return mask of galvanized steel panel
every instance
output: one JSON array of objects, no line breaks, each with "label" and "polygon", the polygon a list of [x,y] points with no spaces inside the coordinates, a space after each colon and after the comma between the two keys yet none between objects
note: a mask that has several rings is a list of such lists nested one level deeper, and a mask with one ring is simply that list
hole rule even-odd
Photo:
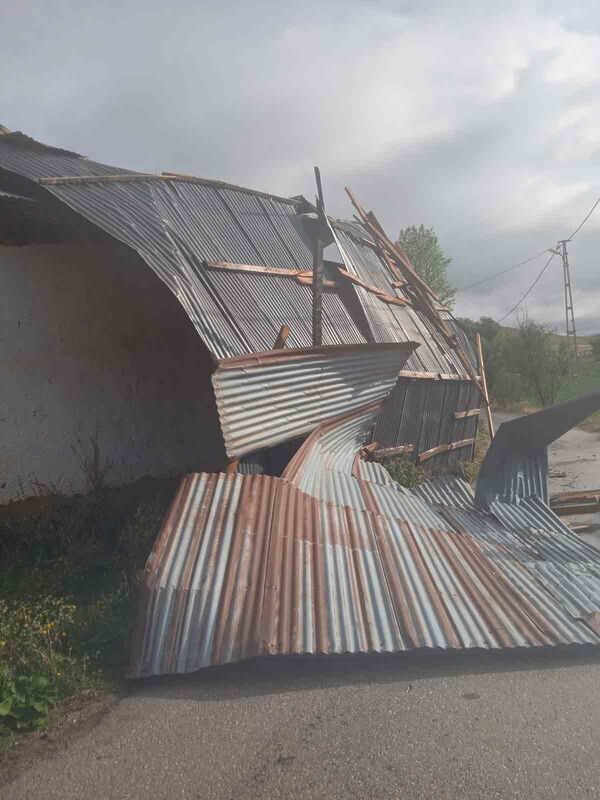
[{"label": "galvanized steel panel", "polygon": [[285,349],[222,361],[212,377],[221,424],[228,454],[232,458],[308,433],[322,421],[339,413],[340,409],[350,410],[386,396],[394,385],[399,371],[414,347],[412,342],[400,345],[361,345],[293,350]]},{"label": "galvanized steel panel", "polygon": [[415,496],[430,503],[462,509],[470,510],[474,509],[474,494],[470,485],[463,479],[453,475],[442,475],[434,479],[425,482],[411,489],[411,493]]},{"label": "galvanized steel panel", "polygon": [[594,613],[600,577],[599,563],[579,568],[579,582],[564,590],[572,572],[539,561],[533,571],[518,561],[494,559],[482,543],[466,532],[410,519],[400,519],[386,503],[370,511],[315,500],[285,480],[260,476],[231,475],[219,476],[196,475],[185,478],[147,565],[130,673],[134,676],[189,671],[260,654],[374,652],[428,648],[495,648],[600,642],[590,625],[579,619]]}]

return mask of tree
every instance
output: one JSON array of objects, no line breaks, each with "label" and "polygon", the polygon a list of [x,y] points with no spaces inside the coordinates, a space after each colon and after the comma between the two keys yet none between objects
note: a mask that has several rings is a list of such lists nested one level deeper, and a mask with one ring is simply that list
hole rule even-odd
[{"label": "tree", "polygon": [[564,383],[568,374],[568,353],[565,343],[555,345],[551,332],[544,326],[536,323],[525,314],[519,318],[518,328],[512,335],[505,338],[503,349],[506,369],[524,379],[542,407],[552,405],[555,401],[558,391]]},{"label": "tree", "polygon": [[398,243],[408,256],[417,272],[426,282],[435,293],[443,304],[452,307],[456,290],[449,282],[447,276],[447,268],[453,259],[445,257],[438,240],[432,228],[425,228],[423,224],[402,229],[399,234]]},{"label": "tree", "polygon": [[600,361],[600,333],[591,338],[591,342],[593,357],[595,361]]}]

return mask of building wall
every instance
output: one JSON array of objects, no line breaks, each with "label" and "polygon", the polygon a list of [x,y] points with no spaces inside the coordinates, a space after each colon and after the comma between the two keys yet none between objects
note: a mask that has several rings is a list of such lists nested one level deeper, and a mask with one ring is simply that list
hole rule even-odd
[{"label": "building wall", "polygon": [[93,440],[97,440],[100,470],[110,464],[105,481],[113,486],[147,476],[163,476],[201,469],[219,469],[224,451],[210,382],[211,358],[174,296],[136,255],[121,245],[73,242],[65,244],[0,247],[0,468],[0,504],[30,495],[41,487],[72,494],[86,489],[86,465],[93,461]]}]

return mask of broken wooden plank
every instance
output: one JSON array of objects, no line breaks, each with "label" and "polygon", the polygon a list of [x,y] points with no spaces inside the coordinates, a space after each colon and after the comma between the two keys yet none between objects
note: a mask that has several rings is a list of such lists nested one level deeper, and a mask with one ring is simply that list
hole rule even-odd
[{"label": "broken wooden plank", "polygon": [[398,372],[398,377],[420,380],[447,380],[470,381],[470,377],[465,374],[444,373],[426,372],[420,371],[402,370]]},{"label": "broken wooden plank", "polygon": [[379,461],[397,455],[408,454],[413,453],[415,449],[415,444],[406,444],[404,445],[400,445],[393,447],[377,449],[373,454],[373,459]]},{"label": "broken wooden plank", "polygon": [[[295,278],[296,282],[302,285],[313,286],[313,279],[312,275],[308,276],[298,274]],[[322,284],[322,289],[337,289],[337,284],[331,280],[323,279]]]},{"label": "broken wooden plank", "polygon": [[296,277],[302,274],[302,270],[282,269],[271,267],[267,267],[262,265],[244,264],[239,264],[231,262],[217,261],[204,261],[203,264],[210,269],[247,272],[263,274],[267,274],[286,277]]},{"label": "broken wooden plank", "polygon": [[492,440],[495,434],[495,433],[488,390],[483,357],[481,337],[478,331],[476,337],[477,355],[478,367],[481,378],[480,379],[482,393],[486,408],[486,413],[489,433]]},{"label": "broken wooden plank", "polygon": [[475,443],[475,438],[471,438],[435,447],[423,452],[419,454],[418,461],[421,462],[429,459],[439,454],[474,445]]},{"label": "broken wooden plank", "polygon": [[473,409],[466,411],[458,411],[453,413],[454,419],[463,419],[475,416],[479,416],[481,410],[477,408],[478,409]]},{"label": "broken wooden plank", "polygon": [[409,304],[407,300],[398,297],[380,293],[376,295],[381,301],[391,305],[405,306]]},{"label": "broken wooden plank", "polygon": [[272,349],[280,349],[285,347],[285,344],[290,332],[289,325],[283,324],[280,329]]},{"label": "broken wooden plank", "polygon": [[295,206],[299,205],[301,201],[297,199],[281,197],[270,193],[245,188],[238,185],[217,180],[187,175],[179,173],[163,172],[162,174],[144,173],[131,173],[111,175],[98,175],[42,177],[37,179],[37,183],[41,185],[71,185],[140,182],[144,181],[161,182],[170,182],[174,181],[204,185],[236,191],[240,191],[247,194]]},{"label": "broken wooden plank", "polygon": [[383,290],[371,284],[365,282],[357,276],[338,266],[338,271],[341,276],[358,286],[373,294],[379,299],[386,303],[404,306],[409,305],[409,301],[405,299],[393,295],[389,295]]},{"label": "broken wooden plank", "polygon": [[600,505],[595,503],[584,503],[580,504],[551,505],[552,510],[559,516],[577,515],[584,514],[594,514],[600,511]]},{"label": "broken wooden plank", "polygon": [[595,489],[593,490],[580,490],[563,492],[552,495],[550,499],[550,503],[563,503],[573,501],[587,501],[600,503],[600,489]]}]

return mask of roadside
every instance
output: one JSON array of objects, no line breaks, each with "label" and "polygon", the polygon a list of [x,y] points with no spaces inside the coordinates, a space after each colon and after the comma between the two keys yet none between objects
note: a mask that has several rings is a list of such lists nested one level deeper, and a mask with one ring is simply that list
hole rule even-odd
[{"label": "roadside", "polygon": [[220,800],[253,800],[258,797],[297,800],[409,797],[413,800],[479,800],[483,798],[542,800],[593,797],[600,782],[600,704],[600,664],[597,652],[490,653],[336,657],[275,657],[204,670],[191,676],[148,680],[89,732],[51,759],[39,762],[0,792],[1,800],[171,800],[175,797]]},{"label": "roadside", "polygon": [[[459,718],[466,727],[470,719],[459,698],[473,693],[469,670],[476,666],[484,672],[500,670],[493,657],[468,656],[466,662],[436,657],[413,658],[384,656],[349,659],[276,659],[272,667],[269,660],[205,671],[189,678],[164,679],[135,685],[121,681],[105,663],[95,661],[98,679],[94,693],[82,693],[59,706],[49,729],[27,735],[25,743],[0,756],[0,779],[9,780],[20,774],[18,786],[28,787],[24,794],[9,794],[5,797],[86,797],[145,797],[142,764],[161,764],[175,787],[180,779],[166,759],[164,748],[184,772],[190,768],[185,759],[197,759],[202,746],[203,760],[211,753],[225,764],[196,766],[191,773],[211,786],[226,765],[235,771],[228,755],[241,760],[243,769],[250,770],[253,757],[262,764],[269,782],[278,781],[299,756],[287,761],[288,738],[283,728],[305,718],[302,697],[309,691],[316,719],[308,718],[305,738],[322,725],[316,718],[327,712],[329,701],[319,693],[323,688],[337,686],[347,725],[354,731],[359,722],[352,715],[352,695],[357,691],[371,695],[390,735],[396,736],[393,720],[387,721],[382,681],[398,692],[413,692],[398,684],[407,681],[405,671],[423,683],[418,705],[400,703],[398,708],[425,735],[417,715],[433,692],[426,679],[437,674],[436,692],[448,683],[446,668],[452,675],[450,695],[446,699],[454,709],[454,692],[458,692]],[[550,448],[550,482],[553,493],[575,488],[597,488],[600,456],[600,435],[574,429]],[[99,621],[109,659],[122,659],[126,649],[125,634],[134,597],[128,593],[125,603]],[[133,516],[125,541],[136,540],[143,528],[159,523],[160,509],[146,507],[145,517]],[[133,574],[143,561],[143,542],[137,541],[137,548],[126,542],[116,549]],[[99,769],[115,763],[117,775],[111,785],[100,779],[97,795],[92,792],[98,778],[95,768],[78,763],[82,759],[99,761]],[[519,655],[516,661],[500,661],[510,673],[542,669]],[[270,743],[255,751],[254,744],[242,742],[229,725],[261,740],[265,735]],[[82,582],[90,589],[95,559],[87,560]],[[46,795],[42,777],[46,769],[55,777],[55,788]],[[180,755],[175,744],[178,732],[189,737]],[[98,652],[98,638],[86,640],[88,652]],[[494,413],[496,425],[517,415]],[[155,778],[164,791],[155,797],[170,797],[162,778]],[[230,707],[223,720],[213,706]],[[81,782],[75,787],[72,771],[81,772]],[[277,730],[269,731],[272,714],[277,721]],[[215,732],[215,742],[209,742],[209,724]],[[118,752],[121,746],[132,749],[129,755]],[[66,787],[64,796],[59,792],[63,781]],[[314,675],[315,687],[305,676]],[[122,785],[129,788],[121,794],[117,789]],[[139,787],[133,783],[135,775],[141,782]],[[326,723],[322,730],[334,731]],[[358,764],[363,757],[355,751]],[[224,760],[219,750],[229,753]]]},{"label": "roadside", "polygon": [[43,490],[35,498],[0,508],[0,770],[14,757],[16,747],[43,750],[50,740],[61,738],[67,718],[76,725],[87,724],[88,716],[122,689],[124,668],[129,647],[130,626],[136,609],[139,577],[174,490],[173,481],[144,480],[119,490],[97,485],[88,495],[69,498]]}]

